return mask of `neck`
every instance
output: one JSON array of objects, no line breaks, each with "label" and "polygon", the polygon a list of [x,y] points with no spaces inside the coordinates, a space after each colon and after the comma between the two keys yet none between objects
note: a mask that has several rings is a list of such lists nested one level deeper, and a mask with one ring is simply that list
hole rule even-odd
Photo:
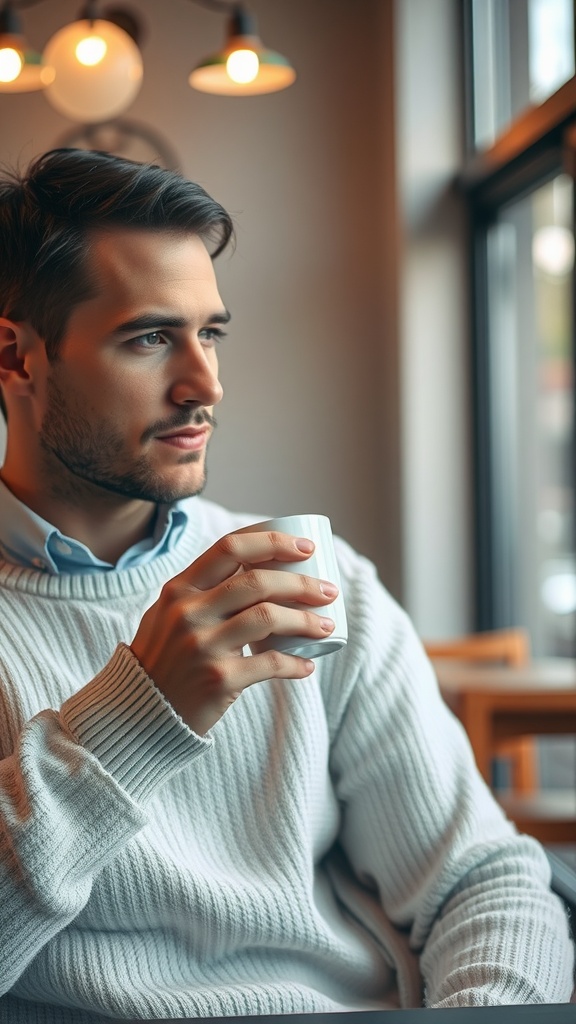
[{"label": "neck", "polygon": [[154,503],[128,499],[122,496],[85,483],[75,490],[74,501],[50,492],[48,488],[40,490],[30,485],[20,474],[13,472],[8,459],[0,472],[0,478],[16,497],[32,511],[54,526],[63,534],[85,544],[96,557],[114,564],[129,547],[150,535],[154,527],[156,508]]}]

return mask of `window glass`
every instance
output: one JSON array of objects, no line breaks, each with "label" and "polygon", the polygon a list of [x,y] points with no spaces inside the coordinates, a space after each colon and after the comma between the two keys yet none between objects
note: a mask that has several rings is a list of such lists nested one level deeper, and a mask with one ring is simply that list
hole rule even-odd
[{"label": "window glass", "polygon": [[529,0],[528,9],[529,39],[529,73],[530,89],[529,100],[534,103],[540,103],[555,91],[574,74],[574,44],[573,5],[572,0]]},{"label": "window glass", "polygon": [[497,620],[527,626],[536,655],[576,655],[576,571],[574,506],[574,415],[571,284],[574,255],[572,178],[560,175],[537,190],[502,209],[488,237],[489,273],[488,277],[490,380],[492,399],[494,520],[497,524],[495,553],[501,572],[502,585],[497,595]]},{"label": "window glass", "polygon": [[574,75],[574,45],[573,0],[472,0],[473,79],[474,91],[474,144],[480,148],[489,146],[514,118],[531,104],[541,103]]}]

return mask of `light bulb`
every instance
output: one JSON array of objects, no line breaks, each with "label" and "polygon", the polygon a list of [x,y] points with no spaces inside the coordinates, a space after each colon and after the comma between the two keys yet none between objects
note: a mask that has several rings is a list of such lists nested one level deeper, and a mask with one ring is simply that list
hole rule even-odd
[{"label": "light bulb", "polygon": [[104,58],[108,48],[106,42],[101,36],[91,35],[79,41],[75,50],[76,56],[79,62],[85,66],[93,66],[99,64]]},{"label": "light bulb", "polygon": [[254,18],[243,6],[240,1],[230,5],[231,15],[228,22],[226,43],[223,49],[204,58],[190,73],[189,84],[198,91],[221,95],[244,96],[273,92],[286,88],[295,80],[296,74],[285,57],[264,47],[258,35]]},{"label": "light bulb", "polygon": [[5,47],[0,50],[0,82],[11,82],[17,79],[22,69],[23,63],[21,54],[15,49],[11,47]]},{"label": "light bulb", "polygon": [[257,53],[250,49],[236,49],[229,54],[226,63],[226,70],[229,77],[232,81],[241,84],[249,83],[255,80],[258,74],[260,62]]}]

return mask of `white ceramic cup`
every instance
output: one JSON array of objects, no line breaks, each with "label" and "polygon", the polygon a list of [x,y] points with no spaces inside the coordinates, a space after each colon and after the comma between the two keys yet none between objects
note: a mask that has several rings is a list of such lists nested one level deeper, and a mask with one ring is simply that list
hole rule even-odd
[{"label": "white ceramic cup", "polygon": [[248,528],[252,531],[275,531],[312,540],[316,549],[307,559],[293,563],[278,562],[274,564],[275,569],[313,577],[334,583],[340,590],[335,600],[328,605],[319,607],[305,606],[316,613],[330,617],[336,624],[331,636],[319,639],[301,636],[271,636],[263,644],[259,644],[259,649],[273,649],[306,658],[316,658],[339,650],[346,645],[348,633],[345,606],[341,590],[340,577],[334,549],[331,525],[328,516],[314,514],[302,514],[277,518],[258,523]]}]

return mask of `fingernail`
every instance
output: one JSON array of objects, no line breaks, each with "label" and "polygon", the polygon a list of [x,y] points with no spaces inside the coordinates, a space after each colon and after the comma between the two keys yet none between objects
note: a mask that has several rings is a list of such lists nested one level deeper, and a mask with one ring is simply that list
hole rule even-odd
[{"label": "fingernail", "polygon": [[322,581],[320,584],[320,589],[323,594],[330,597],[335,597],[338,593],[338,588],[333,583],[326,581]]},{"label": "fingernail", "polygon": [[334,621],[329,618],[321,617],[321,624],[323,629],[328,632],[333,630],[335,625]]},{"label": "fingernail", "polygon": [[306,553],[310,553],[314,550],[314,546],[313,542],[308,539],[304,538],[298,538],[295,543],[297,548],[301,551]]}]

